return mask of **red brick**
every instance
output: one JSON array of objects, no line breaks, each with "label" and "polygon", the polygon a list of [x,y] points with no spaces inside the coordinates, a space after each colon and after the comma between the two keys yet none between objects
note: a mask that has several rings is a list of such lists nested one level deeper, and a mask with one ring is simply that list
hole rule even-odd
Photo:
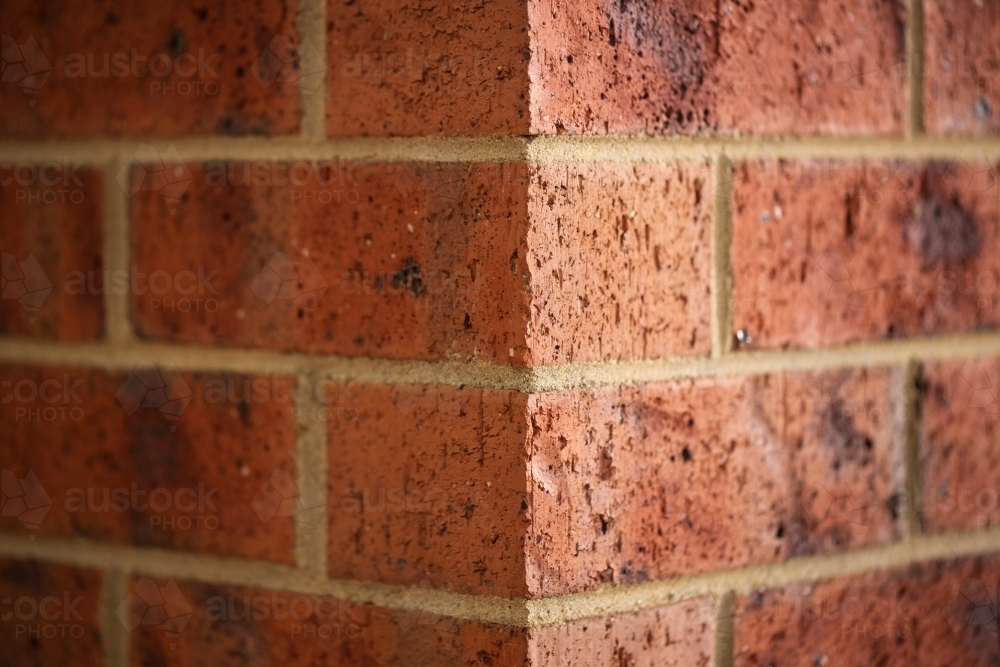
[{"label": "red brick", "polygon": [[0,111],[0,135],[11,137],[75,137],[104,135],[259,134],[291,134],[299,129],[298,85],[293,81],[271,81],[271,71],[253,67],[277,35],[296,41],[297,1],[238,3],[221,1],[208,6],[189,0],[160,3],[119,3],[108,0],[81,4],[62,0],[41,5],[27,0],[14,0],[4,6],[4,52],[15,46],[29,61],[28,76],[50,70],[48,75],[14,80],[5,73],[3,86],[5,103]]},{"label": "red brick", "polygon": [[952,562],[934,562],[814,584],[800,584],[760,591],[737,599],[734,622],[735,667],[763,667],[767,665],[827,665],[831,667],[854,665],[918,665],[922,667],[948,667],[952,665],[987,666],[1000,661],[1000,648],[995,631],[995,603],[999,568],[995,557]]},{"label": "red brick", "polygon": [[330,0],[327,4],[328,61],[327,130],[331,136],[385,135],[528,135],[528,62],[530,54],[525,3],[508,0],[486,3],[446,3],[439,0],[423,0],[404,4],[383,0],[361,4]]},{"label": "red brick", "polygon": [[396,584],[418,583],[462,592],[523,596],[525,592],[523,540],[527,529],[527,485],[524,441],[528,429],[524,395],[503,391],[412,385],[353,385],[341,395],[352,410],[329,421],[329,574],[335,578],[371,579]]},{"label": "red brick", "polygon": [[[180,274],[213,276],[203,294],[186,293],[174,286],[132,296],[138,335],[185,342],[391,358],[481,360],[521,366],[610,359],[705,354],[709,348],[709,243],[711,210],[706,166],[581,164],[540,165],[483,163],[310,165],[261,162],[228,167],[219,162],[191,168],[186,192],[169,200],[152,190],[138,190],[132,201],[134,259],[141,275],[189,286]],[[286,294],[277,291],[277,275],[265,268],[281,262],[297,264],[301,281]],[[262,185],[242,185],[246,169],[261,170]],[[290,185],[286,170],[290,170],[302,186]],[[607,189],[616,188],[619,197],[609,202]],[[276,278],[262,285],[260,275]]]},{"label": "red brick", "polygon": [[102,182],[100,172],[61,162],[32,163],[10,162],[0,165],[0,219],[5,220],[0,230],[0,248],[3,252],[3,287],[0,302],[0,332],[69,341],[97,339],[104,331],[102,236],[103,232]]},{"label": "red brick", "polygon": [[953,3],[940,0],[924,0],[924,79],[923,86],[926,131],[937,133],[995,133],[1000,131],[1000,8],[994,3]]},{"label": "red brick", "polygon": [[97,667],[103,666],[101,621],[99,611],[103,575],[100,571],[28,560],[22,561],[0,558],[0,597],[2,604],[0,619],[0,638],[3,648],[3,664],[15,667],[67,664]]},{"label": "red brick", "polygon": [[710,270],[712,213],[709,169],[703,164],[616,165],[612,164],[545,163],[534,166],[528,198],[531,223],[528,239],[528,266],[531,273],[531,315],[527,345],[536,364],[698,355],[710,352]]},{"label": "red brick", "polygon": [[818,346],[995,328],[1000,320],[1000,206],[983,178],[990,165],[958,163],[810,162],[750,162],[737,165],[734,175],[734,238],[732,248],[734,327],[751,335],[751,347],[773,348]]},{"label": "red brick", "polygon": [[530,395],[448,387],[352,385],[339,399],[352,407],[350,417],[330,420],[330,576],[403,584],[416,583],[462,592],[539,597],[595,589],[608,582],[622,585],[887,543],[899,538],[895,519],[902,490],[894,398],[902,392],[887,370],[876,370],[688,381],[666,384]]},{"label": "red brick", "polygon": [[768,3],[720,3],[707,0],[660,0],[642,3],[594,4],[561,0],[529,3],[533,55],[530,67],[533,133],[701,133],[708,132],[869,134],[902,132],[905,11],[903,2],[822,1],[803,5],[792,0]]},{"label": "red brick", "polygon": [[1000,467],[1000,452],[995,451],[1000,429],[998,421],[998,359],[979,359],[962,362],[928,364],[924,369],[920,385],[920,514],[926,530],[962,529],[971,530],[1000,524],[1000,487],[996,479],[996,472]]},{"label": "red brick", "polygon": [[525,630],[414,611],[407,611],[353,604],[333,599],[258,589],[148,579],[132,581],[133,590],[138,586],[140,592],[158,587],[165,602],[176,602],[177,619],[168,629],[176,634],[170,637],[161,626],[137,623],[144,606],[137,598],[131,598],[132,619],[131,648],[132,664],[138,667],[151,664],[189,667],[256,664],[355,666],[360,665],[380,665],[406,667],[413,665],[492,665],[496,667],[520,667],[525,664]]},{"label": "red brick", "polygon": [[727,378],[532,396],[531,402],[531,527],[526,546],[529,590],[541,596],[595,588],[606,582],[630,584],[891,542],[899,537],[894,517],[902,487],[898,472],[900,453],[892,419],[894,382],[888,371],[876,369],[747,378]]},{"label": "red brick", "polygon": [[[497,164],[286,164],[261,162],[230,167],[219,162],[191,168],[193,179],[172,215],[164,198],[154,191],[138,191],[132,203],[135,261],[142,273],[191,271],[217,275],[205,296],[216,310],[181,312],[156,306],[186,296],[174,290],[162,294],[135,295],[133,305],[139,335],[195,343],[223,344],[351,355],[427,359],[455,357],[505,361],[524,356],[523,332],[527,298],[524,287],[524,168]],[[258,276],[276,276],[265,268],[282,260],[295,262],[301,277],[288,293],[266,291],[278,281],[253,283]],[[241,186],[243,174],[263,169],[265,186]],[[296,170],[301,187],[290,184],[285,168]]]},{"label": "red brick", "polygon": [[[290,390],[292,378],[181,372],[160,368],[160,378],[169,385],[168,402],[160,410],[131,404],[141,396],[129,373],[110,373],[78,367],[3,366],[0,452],[5,497],[9,488],[25,490],[23,511],[52,506],[29,514],[4,511],[0,526],[30,535],[78,536],[96,540],[217,555],[256,558],[291,563],[293,543],[293,517],[254,501],[277,469],[294,474],[294,425]],[[149,401],[164,397],[150,392]],[[32,492],[36,482],[43,493]]]},{"label": "red brick", "polygon": [[531,666],[536,667],[553,667],[559,665],[586,665],[594,667],[617,667],[621,665],[640,667],[707,667],[713,664],[715,615],[714,602],[707,597],[671,605],[618,616],[576,620],[563,625],[538,628],[530,631]]}]

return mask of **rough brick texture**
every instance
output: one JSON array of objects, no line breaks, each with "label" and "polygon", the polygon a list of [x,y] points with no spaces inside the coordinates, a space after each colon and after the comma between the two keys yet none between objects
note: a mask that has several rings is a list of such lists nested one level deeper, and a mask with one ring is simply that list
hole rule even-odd
[{"label": "rough brick texture", "polygon": [[679,133],[732,132],[759,133],[900,134],[902,129],[905,13],[902,2],[822,1],[804,4],[790,0],[762,3],[692,0],[597,4],[561,0],[529,3],[534,54],[531,62],[532,130],[538,133]]},{"label": "rough brick texture", "polygon": [[1000,214],[987,163],[771,162],[738,163],[733,174],[734,238],[732,248],[734,327],[750,335],[752,348],[808,347],[993,328],[1000,322]]},{"label": "rough brick texture", "polygon": [[62,162],[4,162],[0,167],[0,248],[2,252],[3,287],[0,302],[0,333],[73,341],[99,338],[104,330],[103,212],[102,181],[99,171]]},{"label": "rough brick texture", "polygon": [[[191,180],[179,201],[169,201],[155,190],[139,190],[132,201],[134,263],[154,288],[132,296],[138,336],[188,342],[394,358],[481,360],[525,366],[578,361],[704,354],[708,351],[710,201],[707,166],[464,164],[296,164],[260,163],[212,163],[190,168]],[[211,277],[201,289],[180,275]],[[605,196],[610,187],[618,193],[612,202]]]},{"label": "rough brick texture", "polygon": [[[605,583],[627,584],[891,542],[898,537],[896,515],[900,506],[900,441],[893,402],[896,380],[885,370],[725,379],[523,396],[503,392],[436,387],[353,385],[349,392],[353,418],[330,421],[330,574],[501,595],[547,596],[597,588]],[[392,465],[373,467],[368,463],[376,456]]]},{"label": "rough brick texture", "polygon": [[[4,495],[10,487],[24,490],[24,511],[4,510],[0,526],[24,535],[76,536],[99,540],[225,556],[256,557],[290,564],[293,544],[293,516],[256,499],[277,469],[294,474],[291,378],[181,373],[159,368],[160,390],[155,390],[157,375],[139,372],[149,393],[127,373],[108,374],[94,369],[6,365],[2,367],[2,410],[0,414],[0,457],[4,470]],[[143,400],[163,408],[137,407]]]},{"label": "rough brick texture", "polygon": [[932,531],[954,529],[976,530],[991,527],[1000,522],[1000,488],[996,476],[1000,461],[996,446],[1000,432],[997,358],[926,365],[920,383],[920,427],[919,454],[921,489],[919,498],[924,528]]},{"label": "rough brick texture", "polygon": [[164,600],[174,601],[178,609],[186,605],[190,615],[179,617],[177,624],[166,629],[153,624],[138,624],[130,637],[133,666],[138,667],[151,664],[191,667],[214,665],[244,665],[262,661],[269,664],[349,666],[360,665],[384,665],[388,667],[408,667],[414,665],[493,665],[497,667],[520,667],[525,664],[526,630],[418,612],[385,609],[306,595],[181,581],[141,579],[132,582],[134,624],[141,616],[143,591],[159,589]]},{"label": "rough brick texture", "polygon": [[[4,6],[4,60],[13,52],[21,54],[23,71],[5,72],[2,85],[5,101],[0,113],[0,136],[13,137],[214,134],[291,134],[299,129],[299,98],[293,46],[298,3],[294,0],[214,3],[210,6],[190,0],[155,3],[119,3],[108,0],[83,4],[63,0],[41,4],[17,0]],[[279,52],[255,64],[269,50]]]},{"label": "rough brick texture", "polygon": [[101,618],[98,611],[103,577],[99,571],[30,560],[19,561],[3,558],[0,562],[0,621],[0,635],[3,664],[17,666],[68,664],[95,667],[103,665]]},{"label": "rough brick texture", "polygon": [[924,92],[925,124],[927,131],[938,133],[980,133],[1000,131],[1000,7],[991,2],[952,3],[945,0],[924,0],[925,19]]},{"label": "rough brick texture", "polygon": [[615,667],[622,665],[641,667],[708,667],[714,664],[713,632],[715,623],[714,602],[706,597],[665,607],[610,617],[575,620],[564,625],[539,628],[530,631],[530,654],[532,667],[555,667],[561,665],[590,665],[596,667]]},{"label": "rough brick texture", "polygon": [[361,4],[330,0],[327,5],[328,108],[327,131],[332,136],[385,135],[525,135],[529,129],[528,96],[528,62],[532,54],[529,47],[526,3],[510,0],[485,3],[446,3],[439,0],[422,0],[404,4],[383,0]]},{"label": "rough brick texture", "polygon": [[941,667],[958,664],[983,667],[1000,662],[1000,649],[995,632],[995,597],[999,570],[996,558],[927,563],[889,571],[879,571],[851,578],[758,591],[737,599],[734,622],[735,667],[763,667],[771,665],[915,665]]}]

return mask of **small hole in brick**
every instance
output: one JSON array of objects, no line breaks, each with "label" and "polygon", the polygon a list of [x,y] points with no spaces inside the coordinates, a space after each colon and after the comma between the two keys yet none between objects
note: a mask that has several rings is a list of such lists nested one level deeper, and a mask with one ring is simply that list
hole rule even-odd
[{"label": "small hole in brick", "polygon": [[689,448],[685,447],[682,451],[682,458],[685,462],[689,462],[693,459]]}]

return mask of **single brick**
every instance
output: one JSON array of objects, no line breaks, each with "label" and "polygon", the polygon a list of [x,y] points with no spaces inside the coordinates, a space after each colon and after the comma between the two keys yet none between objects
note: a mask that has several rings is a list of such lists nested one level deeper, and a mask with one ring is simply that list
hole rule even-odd
[{"label": "single brick", "polygon": [[564,665],[586,665],[596,667],[617,667],[624,665],[639,667],[708,667],[713,664],[715,619],[714,602],[707,597],[663,607],[609,617],[576,620],[560,626],[541,627],[530,631],[529,646],[532,667],[552,667]]},{"label": "single brick", "polygon": [[746,162],[735,166],[732,258],[734,327],[750,336],[752,348],[808,347],[995,328],[1000,320],[1000,216],[995,193],[982,177],[991,168],[988,163],[804,162]]},{"label": "single brick", "polygon": [[923,88],[926,130],[937,133],[995,133],[1000,131],[1000,6],[989,2],[953,3],[940,0],[924,0],[924,77]]},{"label": "single brick", "polygon": [[338,410],[329,423],[329,572],[332,577],[372,580],[398,584],[416,583],[463,592],[525,596],[523,539],[528,525],[527,487],[524,444],[527,428],[526,397],[515,392],[419,385],[351,385],[336,398],[349,414]]},{"label": "single brick", "polygon": [[68,664],[97,667],[104,665],[101,624],[99,612],[103,575],[100,571],[28,560],[22,561],[4,558],[0,562],[0,638],[3,664],[19,666]]},{"label": "single brick", "polygon": [[104,332],[103,208],[101,172],[64,162],[0,163],[0,218],[5,222],[0,228],[0,250],[2,254],[2,297],[0,301],[0,333],[71,341],[97,339]]},{"label": "single brick", "polygon": [[[479,360],[530,366],[577,361],[705,354],[709,348],[709,247],[711,207],[706,166],[585,164],[469,163],[257,163],[174,166],[187,172],[185,191],[137,190],[132,202],[134,261],[143,291],[134,290],[132,304],[138,335],[186,342],[390,358]],[[606,198],[609,187],[619,192],[613,202]]]},{"label": "single brick", "polygon": [[[322,665],[349,667],[357,665],[381,665],[401,667],[416,665],[492,665],[496,667],[521,667],[526,664],[526,630],[437,615],[426,612],[380,608],[321,597],[250,588],[140,578],[133,581],[124,609],[130,609],[129,619],[132,664],[136,667],[153,664],[195,667],[214,665],[280,664],[293,666]],[[149,615],[147,599],[166,606],[166,613],[161,616]]]},{"label": "single brick", "polygon": [[361,4],[330,0],[327,4],[327,131],[331,136],[386,135],[528,135],[528,62],[531,57],[527,27],[527,9],[524,3],[510,0],[486,3],[447,3],[440,0],[422,0],[404,4],[383,0]]},{"label": "single brick", "polygon": [[767,3],[717,2],[710,0],[661,0],[639,3],[585,3],[557,0],[529,3],[532,49],[530,68],[532,133],[700,133],[709,132],[861,134],[901,132],[903,113],[905,7],[902,1],[878,2],[821,0],[803,5],[793,0]]},{"label": "single brick", "polygon": [[340,394],[329,430],[330,576],[432,586],[461,592],[540,597],[594,589],[606,583],[628,584],[888,543],[899,538],[896,522],[902,489],[895,399],[902,392],[893,373],[880,369],[709,380],[532,395],[454,387],[354,385]]},{"label": "single brick", "polygon": [[1000,455],[995,445],[1000,435],[998,392],[998,362],[995,358],[925,365],[920,385],[920,515],[925,528],[931,530],[962,529],[970,530],[989,527],[1000,523],[1000,488],[995,473],[1000,469]]},{"label": "single brick", "polygon": [[897,382],[888,370],[873,369],[692,381],[531,396],[530,485],[531,526],[526,546],[529,589],[539,595],[555,595],[597,587],[605,583],[630,584],[891,542],[899,537],[896,514],[902,490],[899,443],[893,416]]},{"label": "single brick", "polygon": [[996,589],[1000,572],[996,557],[918,564],[909,567],[812,584],[797,584],[737,597],[734,619],[735,667],[756,667],[792,665],[921,665],[943,667],[951,665],[988,666],[1000,662],[1000,648],[996,633]]},{"label": "single brick", "polygon": [[534,166],[528,196],[531,225],[528,237],[528,267],[531,272],[531,315],[527,344],[537,364],[697,355],[710,352],[710,281],[712,206],[709,167],[699,164],[681,166],[675,164],[639,165],[543,163]]},{"label": "single brick", "polygon": [[110,373],[84,368],[3,365],[0,446],[5,504],[0,526],[32,535],[78,536],[96,540],[217,555],[264,559],[285,563],[292,561],[294,515],[298,512],[294,482],[280,484],[281,479],[294,479],[293,379],[281,376],[246,376],[224,373],[179,373],[173,368],[140,367],[131,373]]},{"label": "single brick", "polygon": [[189,0],[168,3],[126,4],[105,0],[83,4],[61,0],[40,5],[29,0],[14,0],[5,4],[3,49],[5,64],[3,84],[5,103],[0,110],[0,136],[29,137],[124,135],[139,136],[197,134],[292,134],[299,127],[299,69],[295,50],[298,1],[240,3],[229,1],[206,4]]}]

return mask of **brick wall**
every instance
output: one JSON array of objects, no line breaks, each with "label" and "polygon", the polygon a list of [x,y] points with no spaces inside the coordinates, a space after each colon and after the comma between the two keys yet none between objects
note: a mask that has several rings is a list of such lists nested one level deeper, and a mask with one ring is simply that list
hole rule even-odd
[{"label": "brick wall", "polygon": [[10,2],[4,4],[0,167],[0,249],[3,253],[0,434],[0,655],[2,664],[313,665],[993,665],[999,660],[997,587],[1000,580],[1000,433],[997,416],[1000,303],[1000,9],[994,1],[834,1],[410,2]]}]

